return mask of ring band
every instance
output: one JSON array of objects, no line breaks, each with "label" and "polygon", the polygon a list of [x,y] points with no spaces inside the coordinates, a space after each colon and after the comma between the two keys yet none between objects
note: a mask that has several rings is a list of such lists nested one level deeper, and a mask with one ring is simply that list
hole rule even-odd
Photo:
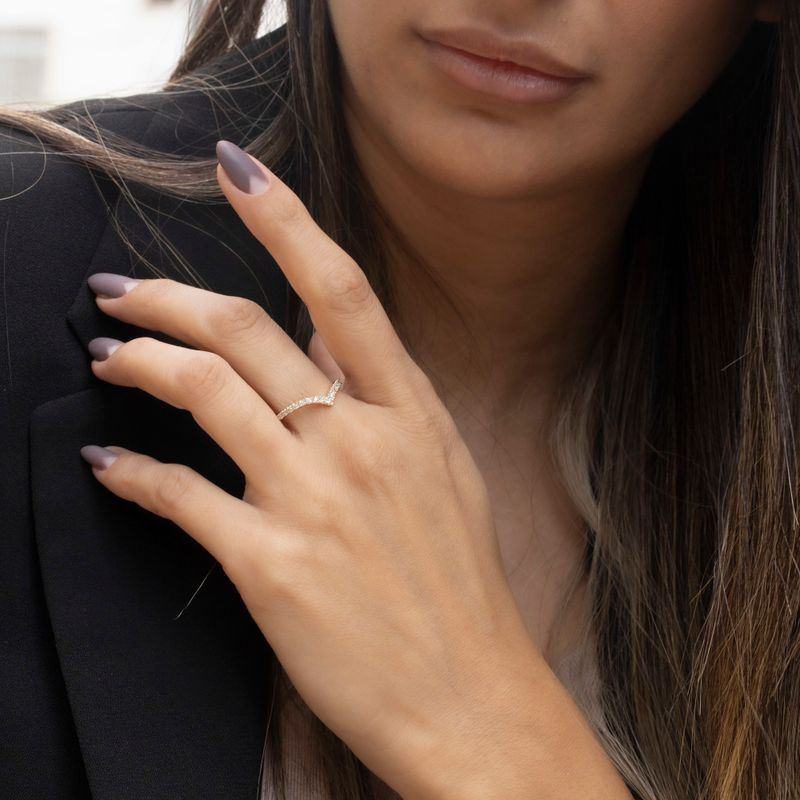
[{"label": "ring band", "polygon": [[303,398],[290,404],[277,414],[277,419],[280,420],[300,407],[311,404],[318,404],[330,406],[333,405],[334,400],[339,389],[343,385],[343,381],[337,378],[330,387],[326,395],[316,395]]}]

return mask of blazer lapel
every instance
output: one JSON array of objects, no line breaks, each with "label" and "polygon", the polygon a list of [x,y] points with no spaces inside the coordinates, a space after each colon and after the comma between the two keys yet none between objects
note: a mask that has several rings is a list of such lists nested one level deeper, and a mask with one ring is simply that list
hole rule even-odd
[{"label": "blazer lapel", "polygon": [[32,493],[34,521],[44,589],[60,662],[93,797],[114,800],[121,798],[227,797],[253,800],[267,708],[267,645],[223,571],[203,549],[174,524],[110,493],[98,483],[77,452],[83,443],[117,443],[165,461],[184,462],[234,495],[240,496],[244,485],[238,472],[188,415],[133,389],[109,386],[91,389],[45,403],[34,411],[31,422]]},{"label": "blazer lapel", "polygon": [[[59,657],[93,796],[98,800],[216,797],[255,800],[269,699],[267,664],[269,647],[224,572],[204,549],[176,525],[112,494],[97,481],[78,453],[82,444],[118,444],[165,461],[187,464],[235,496],[242,497],[245,479],[234,463],[184,410],[176,409],[138,389],[114,386],[96,379],[92,388],[45,402],[31,417],[31,475],[34,521],[44,589]],[[163,231],[209,290],[248,297],[258,302],[284,327],[289,285],[278,266],[227,204],[209,207],[161,199]],[[83,347],[95,336],[112,336],[125,340],[142,334],[181,344],[163,334],[124,324],[100,312],[84,280],[67,313],[67,325]],[[122,272],[140,277],[153,277],[140,261],[132,260],[110,223],[84,276],[100,271]],[[126,205],[119,208],[121,222],[162,273],[189,283],[152,247],[152,238]],[[196,130],[216,131],[208,146],[227,132],[200,115],[193,120]],[[145,143],[160,147],[159,137],[175,128],[154,123],[148,129]]]}]

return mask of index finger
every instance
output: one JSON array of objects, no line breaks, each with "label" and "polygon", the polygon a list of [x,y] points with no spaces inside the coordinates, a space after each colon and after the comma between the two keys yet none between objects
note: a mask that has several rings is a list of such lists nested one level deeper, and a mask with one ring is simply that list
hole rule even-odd
[{"label": "index finger", "polygon": [[256,238],[265,246],[281,268],[289,282],[307,306],[314,325],[352,388],[354,382],[359,399],[384,405],[398,405],[417,397],[420,372],[403,345],[363,271],[355,261],[320,228],[298,196],[269,169],[231,142],[222,140],[217,143],[217,176],[220,186],[236,212]]}]

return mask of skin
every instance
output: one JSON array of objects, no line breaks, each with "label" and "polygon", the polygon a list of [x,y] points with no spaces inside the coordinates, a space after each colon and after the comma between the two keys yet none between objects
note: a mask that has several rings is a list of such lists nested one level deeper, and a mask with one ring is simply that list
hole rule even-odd
[{"label": "skin", "polygon": [[[394,222],[417,249],[467,323],[467,330],[429,280],[396,252],[387,265],[399,293],[399,322],[410,350],[432,380],[471,449],[489,486],[505,568],[530,632],[552,662],[575,646],[570,631],[582,616],[580,592],[566,615],[557,617],[556,599],[578,564],[583,525],[556,481],[544,447],[545,417],[558,380],[591,341],[609,299],[622,229],[657,141],[711,85],[755,21],[778,21],[778,0],[593,0],[552,3],[462,0],[386,2],[382,0],[329,0],[330,13],[341,56],[346,122],[364,173]],[[469,24],[532,39],[563,61],[591,76],[576,94],[556,102],[524,105],[492,97],[455,84],[431,62],[418,31]]]},{"label": "skin", "polygon": [[[98,308],[117,319],[186,342],[187,348],[144,335],[118,344],[90,364],[95,377],[115,385],[137,387],[178,408],[185,409],[237,464],[247,480],[243,498],[233,497],[184,464],[163,464],[147,455],[118,447],[107,447],[92,473],[107,490],[177,524],[217,558],[306,704],[375,774],[407,800],[498,797],[511,798],[630,800],[630,794],[564,686],[548,667],[544,641],[531,634],[506,569],[492,492],[491,462],[481,464],[430,375],[412,358],[360,269],[316,224],[298,198],[265,166],[241,152],[227,154],[263,178],[243,192],[220,163],[216,178],[234,210],[274,258],[308,308],[317,332],[306,355],[257,303],[160,278],[128,283],[121,297],[97,297]],[[510,225],[525,208],[570,211],[565,197],[577,197],[589,174],[602,175],[600,156],[574,151],[583,168],[581,181],[564,177],[557,193],[555,165],[522,179],[505,166],[507,183],[482,166],[483,184],[468,169],[470,149],[460,151],[463,170],[433,147],[424,157],[443,156],[435,174],[452,182],[419,197],[419,202],[451,197],[467,212],[493,209],[504,247],[495,252],[487,299],[479,294],[481,250],[493,229],[478,230],[475,251],[448,263],[441,248],[439,261],[472,297],[477,319],[486,327],[499,308],[513,314],[510,292],[515,279],[517,304],[535,289],[558,307],[589,313],[591,304],[579,305],[580,292],[605,285],[584,264],[545,258],[559,230],[543,231],[534,260],[526,259]],[[517,312],[515,333],[494,356],[501,372],[488,398],[502,410],[505,387],[529,385],[511,371],[524,351],[540,369],[528,411],[545,401],[547,380],[557,372],[558,360],[579,348],[577,328],[541,304]],[[399,193],[383,195],[406,220],[413,216],[402,202],[414,170],[378,169],[389,150],[370,149],[361,139],[360,153],[372,157],[374,181],[389,174]],[[337,374],[345,377],[347,387],[330,407],[307,406],[279,421],[276,414],[303,393],[324,394]],[[585,234],[599,247],[603,238],[587,212]],[[440,213],[442,237],[457,233],[454,218]],[[502,191],[514,193],[514,202],[479,194]],[[719,3],[716,34],[728,41]],[[478,149],[466,123],[456,133]],[[574,339],[557,353],[555,334]],[[513,424],[496,419],[495,429],[513,431]],[[513,144],[513,119],[502,127]],[[426,242],[422,223],[411,232]],[[447,364],[458,363],[455,344]],[[519,199],[527,184],[528,204]],[[81,450],[87,461],[99,455]]]}]

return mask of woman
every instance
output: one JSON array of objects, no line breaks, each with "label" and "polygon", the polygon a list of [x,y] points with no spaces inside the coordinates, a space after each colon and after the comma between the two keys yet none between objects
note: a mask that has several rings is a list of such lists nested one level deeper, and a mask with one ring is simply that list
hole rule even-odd
[{"label": "woman", "polygon": [[[263,3],[212,4],[163,93],[64,106],[39,113],[3,111],[4,276],[7,347],[4,508],[7,520],[4,709],[8,732],[2,789],[15,797],[253,797],[264,733],[263,796],[279,796],[285,755],[291,796],[789,798],[800,784],[798,743],[800,560],[796,498],[798,486],[798,202],[800,13],[776,0],[450,4],[288,0],[288,25],[254,41]],[[562,76],[543,80],[524,68],[487,63],[481,52]],[[330,391],[327,405],[292,405]]]}]

